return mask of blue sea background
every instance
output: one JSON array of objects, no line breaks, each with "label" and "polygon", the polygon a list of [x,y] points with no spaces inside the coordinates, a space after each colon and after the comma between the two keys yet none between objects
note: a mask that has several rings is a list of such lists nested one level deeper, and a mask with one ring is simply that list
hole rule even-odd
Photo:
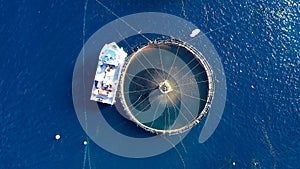
[{"label": "blue sea background", "polygon": [[[204,144],[199,144],[198,137],[204,122],[194,128],[176,148],[154,157],[138,159],[125,158],[109,153],[91,141],[88,146],[88,155],[86,155],[86,146],[82,143],[88,138],[78,121],[72,102],[72,76],[75,63],[83,44],[96,30],[118,18],[94,0],[89,0],[85,11],[84,7],[85,1],[50,1],[26,0],[22,1],[0,1],[0,64],[0,95],[0,168],[44,169],[63,168],[77,169],[88,168],[145,168],[158,168],[165,169],[182,168],[195,169],[202,168],[225,169],[229,168],[300,169],[300,81],[300,18],[300,5],[298,1],[287,0],[283,1],[257,0],[236,1],[206,0],[177,0],[171,1],[161,0],[143,1],[139,0],[117,1],[100,1],[118,15],[123,16],[140,12],[164,12],[184,18],[194,24],[206,34],[218,52],[225,71],[227,86],[227,95],[226,104],[220,124],[212,136]],[[86,13],[85,38],[83,35],[84,11]],[[61,135],[61,140],[55,140],[56,133]],[[121,127],[126,129],[126,123]]]}]

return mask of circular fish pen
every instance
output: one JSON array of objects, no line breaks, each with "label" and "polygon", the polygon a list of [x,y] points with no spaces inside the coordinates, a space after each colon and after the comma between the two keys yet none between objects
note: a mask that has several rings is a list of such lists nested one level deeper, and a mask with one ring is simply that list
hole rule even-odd
[{"label": "circular fish pen", "polygon": [[141,45],[137,50],[127,57],[122,69],[119,86],[119,98],[128,118],[142,128],[153,133],[160,134],[167,134],[172,135],[184,132],[200,122],[200,121],[208,111],[210,107],[214,92],[213,73],[209,65],[204,56],[193,47],[184,42],[173,39],[157,40],[153,42]]}]

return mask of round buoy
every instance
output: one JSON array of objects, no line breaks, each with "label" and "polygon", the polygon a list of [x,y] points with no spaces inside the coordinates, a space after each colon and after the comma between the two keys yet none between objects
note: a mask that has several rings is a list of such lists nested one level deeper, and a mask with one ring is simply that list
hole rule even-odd
[{"label": "round buoy", "polygon": [[55,134],[55,139],[58,140],[62,137],[58,134],[56,136]]},{"label": "round buoy", "polygon": [[237,164],[233,161],[232,164],[234,166]]},{"label": "round buoy", "polygon": [[86,145],[87,145],[87,141],[84,141],[83,144]]}]

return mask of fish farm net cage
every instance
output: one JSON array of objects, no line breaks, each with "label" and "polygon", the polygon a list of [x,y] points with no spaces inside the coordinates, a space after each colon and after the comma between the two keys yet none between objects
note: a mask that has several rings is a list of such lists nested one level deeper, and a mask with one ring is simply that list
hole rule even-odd
[{"label": "fish farm net cage", "polygon": [[118,97],[125,112],[126,116],[140,127],[152,133],[174,135],[187,131],[200,122],[210,108],[214,93],[213,71],[203,55],[192,46],[185,42],[174,39],[160,39],[139,46],[131,55],[127,57],[122,69],[120,79]]}]

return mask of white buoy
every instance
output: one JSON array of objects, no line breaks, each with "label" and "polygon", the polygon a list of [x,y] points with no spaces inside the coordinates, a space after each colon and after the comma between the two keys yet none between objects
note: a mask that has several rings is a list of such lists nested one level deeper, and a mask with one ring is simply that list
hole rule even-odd
[{"label": "white buoy", "polygon": [[82,142],[84,143],[82,144],[87,145],[87,141],[86,140]]},{"label": "white buoy", "polygon": [[62,137],[58,134],[56,136],[55,134],[55,139],[58,140]]},{"label": "white buoy", "polygon": [[194,37],[200,33],[200,29],[194,29],[190,35],[190,37]]},{"label": "white buoy", "polygon": [[234,166],[237,164],[233,161],[232,164]]}]

